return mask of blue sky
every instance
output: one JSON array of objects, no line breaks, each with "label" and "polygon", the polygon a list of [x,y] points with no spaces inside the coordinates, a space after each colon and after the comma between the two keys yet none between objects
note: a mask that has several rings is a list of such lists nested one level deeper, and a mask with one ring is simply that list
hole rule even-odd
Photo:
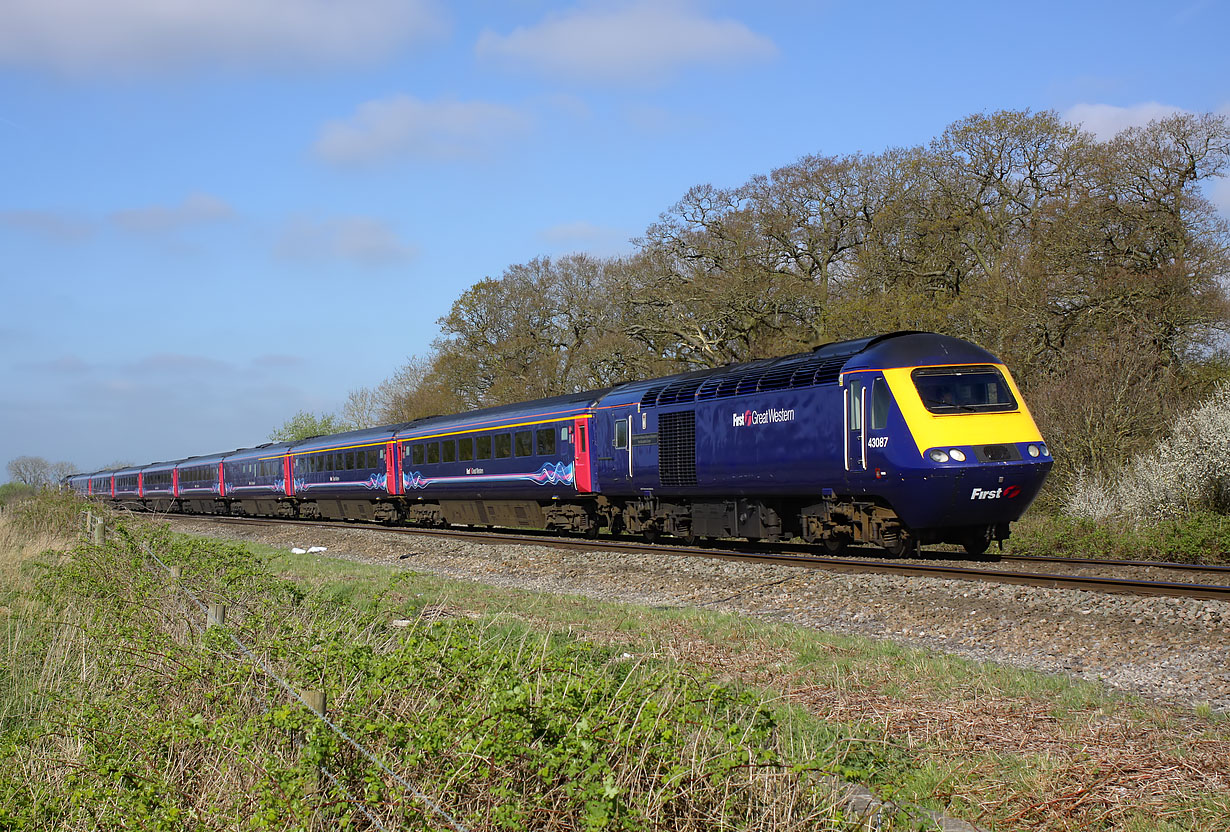
[{"label": "blue sky", "polygon": [[[1157,3],[972,3],[610,2],[353,0],[5,0],[0,21],[0,463],[27,453],[92,469],[119,458],[143,462],[254,444],[298,410],[336,410],[350,389],[378,383],[437,336],[436,321],[468,285],[539,255],[618,254],[693,184],[733,185],[809,153],[840,154],[925,143],[964,115],[1001,109],[1053,109],[1103,136],[1178,110],[1230,113],[1230,13],[1223,2]],[[1230,216],[1230,183],[1209,191]]]}]

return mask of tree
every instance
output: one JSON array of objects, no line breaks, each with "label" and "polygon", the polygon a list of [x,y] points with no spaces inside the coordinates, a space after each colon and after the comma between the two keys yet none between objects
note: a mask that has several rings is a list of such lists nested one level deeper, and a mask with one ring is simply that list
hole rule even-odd
[{"label": "tree", "polygon": [[37,488],[46,487],[50,481],[50,463],[42,457],[28,456],[20,456],[6,463],[10,480]]},{"label": "tree", "polygon": [[49,478],[52,483],[58,483],[68,476],[78,472],[79,469],[72,463],[65,461],[61,461],[51,464],[49,472]]},{"label": "tree", "polygon": [[348,428],[340,419],[331,414],[323,413],[318,416],[307,411],[299,411],[269,435],[269,440],[275,442],[289,442],[303,440],[316,436],[332,434],[344,431]]}]

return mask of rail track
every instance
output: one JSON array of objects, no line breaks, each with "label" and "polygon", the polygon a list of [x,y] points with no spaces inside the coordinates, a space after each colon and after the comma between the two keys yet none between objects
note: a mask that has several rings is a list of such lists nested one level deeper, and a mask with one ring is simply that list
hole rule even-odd
[{"label": "rail track", "polygon": [[[1140,573],[1201,573],[1213,580],[1230,581],[1230,566],[1141,561],[1102,560],[1061,557],[985,556],[977,563],[984,564],[989,560],[1028,568],[1050,564],[1104,574],[1064,574],[1030,570],[1008,571],[980,566],[868,557],[838,557],[815,554],[811,547],[786,544],[771,545],[724,542],[713,548],[642,542],[603,536],[596,539],[561,537],[553,533],[537,532],[385,526],[367,523],[310,521],[267,518],[245,518],[203,515],[164,515],[169,518],[248,526],[289,526],[376,531],[419,536],[436,536],[490,545],[534,545],[571,550],[619,552],[707,558],[856,573],[928,577],[1100,592],[1230,601],[1230,585],[1111,576],[1103,573],[1121,571]],[[932,560],[940,560],[944,553],[933,553]]]}]

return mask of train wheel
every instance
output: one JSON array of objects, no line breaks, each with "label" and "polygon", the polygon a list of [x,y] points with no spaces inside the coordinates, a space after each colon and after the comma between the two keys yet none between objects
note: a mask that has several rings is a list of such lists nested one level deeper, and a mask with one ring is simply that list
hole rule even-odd
[{"label": "train wheel", "polygon": [[892,557],[900,557],[909,556],[915,553],[917,549],[917,541],[911,536],[903,531],[899,531],[895,536],[884,539],[882,545],[886,552]]},{"label": "train wheel", "polygon": [[985,553],[991,542],[994,530],[992,526],[973,530],[962,540],[962,545],[968,555],[976,557]]},{"label": "train wheel", "polygon": [[843,536],[824,537],[821,541],[827,554],[831,556],[838,556],[846,554],[849,540]]}]

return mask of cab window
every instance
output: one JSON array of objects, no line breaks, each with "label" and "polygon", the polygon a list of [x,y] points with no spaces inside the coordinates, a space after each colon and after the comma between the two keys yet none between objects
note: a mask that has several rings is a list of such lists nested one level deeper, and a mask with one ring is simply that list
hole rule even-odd
[{"label": "cab window", "polygon": [[876,377],[872,385],[872,396],[870,420],[870,429],[875,430],[886,430],[891,401],[891,396],[886,383],[882,377]]},{"label": "cab window", "polygon": [[969,413],[1004,412],[1017,409],[1017,403],[1003,376],[996,367],[987,365],[952,367],[920,368],[913,371],[911,375],[922,402],[929,411],[938,415]]}]

